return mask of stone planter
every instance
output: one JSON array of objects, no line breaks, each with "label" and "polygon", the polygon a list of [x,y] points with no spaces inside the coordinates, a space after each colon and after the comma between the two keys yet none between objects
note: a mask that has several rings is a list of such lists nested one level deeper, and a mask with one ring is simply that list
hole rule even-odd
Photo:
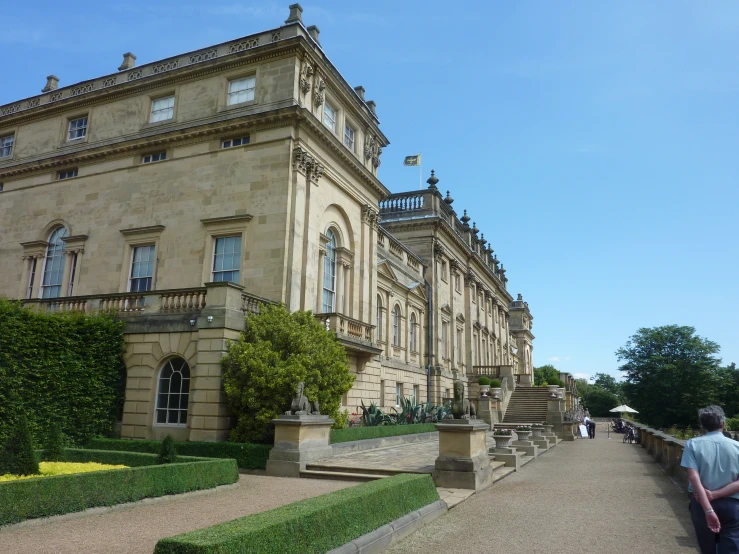
[{"label": "stone planter", "polygon": [[489,394],[490,390],[490,386],[488,385],[480,385],[480,396],[486,396]]},{"label": "stone planter", "polygon": [[565,388],[558,388],[557,390],[558,398],[560,399],[564,399],[565,393]]},{"label": "stone planter", "polygon": [[496,448],[507,448],[511,446],[512,438],[514,437],[510,436],[497,435],[493,435],[496,444]]},{"label": "stone planter", "polygon": [[543,431],[543,427],[532,427],[531,433],[533,438],[541,438],[542,436]]},{"label": "stone planter", "polygon": [[501,395],[502,388],[489,388],[489,396],[495,399],[500,399]]},{"label": "stone planter", "polygon": [[520,431],[516,430],[516,433],[518,437],[518,440],[523,441],[528,441],[530,438],[532,431]]},{"label": "stone planter", "polygon": [[548,390],[550,394],[550,396],[553,395],[558,395],[558,389],[559,389],[558,385],[548,385]]},{"label": "stone planter", "polygon": [[546,424],[548,425],[544,425],[544,435],[552,435],[553,433],[553,429],[554,425],[552,425]]}]

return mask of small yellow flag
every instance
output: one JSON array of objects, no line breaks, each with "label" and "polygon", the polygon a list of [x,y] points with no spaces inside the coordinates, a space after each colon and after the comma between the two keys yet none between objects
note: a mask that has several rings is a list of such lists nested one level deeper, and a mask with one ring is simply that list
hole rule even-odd
[{"label": "small yellow flag", "polygon": [[421,159],[420,153],[419,155],[407,156],[405,157],[404,162],[404,166],[419,166],[420,164],[420,157]]}]

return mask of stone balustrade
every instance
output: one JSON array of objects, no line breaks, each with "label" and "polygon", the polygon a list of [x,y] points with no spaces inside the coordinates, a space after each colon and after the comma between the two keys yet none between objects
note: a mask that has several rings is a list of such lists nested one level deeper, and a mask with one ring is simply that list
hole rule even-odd
[{"label": "stone balustrade", "polygon": [[244,292],[243,291],[241,295],[242,301],[242,310],[246,313],[252,313],[256,314],[260,313],[262,304],[266,305],[275,304],[275,302]]},{"label": "stone balustrade", "polygon": [[676,478],[684,485],[687,491],[688,478],[685,470],[681,468],[680,463],[685,445],[687,441],[682,440],[663,432],[639,423],[629,422],[638,430],[638,442],[654,460],[658,464],[664,469],[667,474]]},{"label": "stone balustrade", "polygon": [[325,325],[327,329],[336,333],[338,337],[361,342],[374,343],[374,325],[369,324],[338,313],[321,313],[314,316]]},{"label": "stone balustrade", "polygon": [[50,299],[31,299],[23,301],[24,305],[48,312],[68,311],[85,312],[109,311],[123,315],[132,315],[148,313],[183,313],[198,312],[206,306],[206,288],[164,290],[133,293],[118,293],[73,297],[66,297]]}]

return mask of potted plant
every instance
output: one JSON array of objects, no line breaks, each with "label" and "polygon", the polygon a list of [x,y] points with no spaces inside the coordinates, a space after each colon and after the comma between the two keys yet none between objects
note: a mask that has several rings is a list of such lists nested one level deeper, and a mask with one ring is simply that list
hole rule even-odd
[{"label": "potted plant", "polygon": [[533,424],[531,425],[532,437],[535,438],[541,438],[544,428],[543,424],[537,423],[538,424]]},{"label": "potted plant", "polygon": [[560,385],[559,379],[555,378],[550,378],[547,382],[548,389],[551,397],[553,398],[557,396]]},{"label": "potted plant", "polygon": [[490,396],[496,399],[500,399],[501,392],[502,388],[502,384],[500,380],[496,379],[492,379],[490,382],[490,393],[489,391]]},{"label": "potted plant", "polygon": [[490,385],[491,381],[489,377],[483,375],[479,378],[478,382],[480,387],[480,396],[483,397],[488,396],[490,389]]},{"label": "potted plant", "polygon": [[518,437],[518,440],[526,441],[530,438],[532,431],[530,426],[518,426],[516,429],[516,433]]},{"label": "potted plant", "polygon": [[513,435],[512,430],[506,429],[496,428],[493,433],[493,437],[496,443],[496,448],[506,448],[510,447]]}]

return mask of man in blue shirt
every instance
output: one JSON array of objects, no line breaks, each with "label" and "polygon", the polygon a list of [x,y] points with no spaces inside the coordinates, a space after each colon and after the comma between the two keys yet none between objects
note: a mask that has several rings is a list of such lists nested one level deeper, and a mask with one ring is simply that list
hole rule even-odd
[{"label": "man in blue shirt", "polygon": [[704,436],[690,439],[685,446],[680,466],[685,467],[690,481],[689,490],[692,494],[690,502],[690,511],[700,549],[703,554],[739,554],[739,483],[739,443],[723,436],[725,417],[722,407],[710,406],[699,411],[699,419],[702,426],[708,433]]}]

